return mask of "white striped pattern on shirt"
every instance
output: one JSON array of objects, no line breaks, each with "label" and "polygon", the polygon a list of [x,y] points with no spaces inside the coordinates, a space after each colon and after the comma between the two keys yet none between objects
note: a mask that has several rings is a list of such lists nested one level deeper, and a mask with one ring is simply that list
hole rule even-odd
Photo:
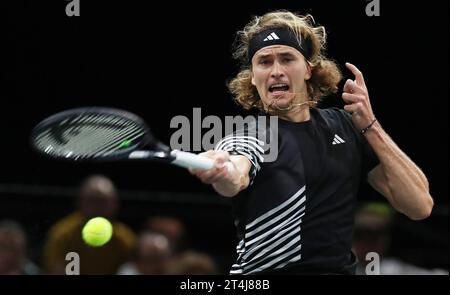
[{"label": "white striped pattern on shirt", "polygon": [[222,139],[216,146],[214,150],[219,151],[219,150],[223,151],[232,152],[239,154],[246,157],[251,162],[252,166],[250,173],[251,184],[256,174],[260,169],[260,163],[264,163],[263,153],[264,155],[264,142],[260,140],[253,136],[248,136],[243,133],[238,133],[229,135]]},{"label": "white striped pattern on shirt", "polygon": [[230,274],[249,274],[271,269],[278,269],[301,259],[301,234],[300,236],[302,218],[305,214],[306,186],[303,186],[292,196],[274,208],[261,215],[246,225],[244,239],[239,242],[237,248],[238,257],[236,262],[230,270]]}]

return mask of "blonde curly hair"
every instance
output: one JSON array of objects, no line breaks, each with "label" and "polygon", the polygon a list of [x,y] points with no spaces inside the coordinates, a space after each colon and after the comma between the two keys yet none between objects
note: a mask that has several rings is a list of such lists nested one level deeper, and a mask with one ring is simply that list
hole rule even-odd
[{"label": "blonde curly hair", "polygon": [[234,46],[235,50],[232,56],[241,62],[242,70],[228,83],[228,87],[234,98],[237,103],[247,110],[256,107],[263,110],[263,105],[256,88],[251,82],[252,77],[251,60],[248,59],[248,52],[250,40],[258,33],[267,29],[277,27],[288,28],[296,35],[298,39],[310,40],[311,58],[307,61],[311,68],[311,78],[306,82],[307,86],[308,96],[314,101],[318,101],[329,94],[336,93],[338,89],[337,85],[342,80],[342,75],[336,63],[324,56],[326,41],[326,32],[323,26],[314,27],[314,18],[310,15],[303,16],[287,11],[280,11],[282,10],[268,13],[261,16],[256,16],[246,25],[242,31],[238,31]]}]

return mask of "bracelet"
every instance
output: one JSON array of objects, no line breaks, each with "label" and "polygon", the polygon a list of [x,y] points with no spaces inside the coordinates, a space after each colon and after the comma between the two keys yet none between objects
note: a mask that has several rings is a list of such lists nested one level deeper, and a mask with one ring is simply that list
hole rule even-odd
[{"label": "bracelet", "polygon": [[360,131],[362,135],[363,134],[366,133],[372,126],[377,120],[376,118],[365,128],[364,128]]}]

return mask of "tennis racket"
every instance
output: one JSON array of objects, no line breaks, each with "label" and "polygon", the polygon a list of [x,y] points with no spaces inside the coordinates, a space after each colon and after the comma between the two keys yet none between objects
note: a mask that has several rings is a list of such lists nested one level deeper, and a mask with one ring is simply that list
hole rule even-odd
[{"label": "tennis racket", "polygon": [[[173,150],[155,138],[143,120],[136,115],[126,111],[118,109],[101,107],[88,107],[68,110],[52,115],[41,122],[31,131],[31,144],[36,151],[51,158],[64,159],[74,161],[106,161],[129,160],[145,160],[169,163],[186,168],[199,169],[211,169],[214,165],[214,160],[191,153],[178,150]],[[229,172],[232,166],[227,164]]]}]

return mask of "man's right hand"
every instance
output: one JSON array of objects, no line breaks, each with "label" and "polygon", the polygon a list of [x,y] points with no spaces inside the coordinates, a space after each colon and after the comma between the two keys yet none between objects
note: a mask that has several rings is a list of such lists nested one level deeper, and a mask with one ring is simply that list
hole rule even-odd
[{"label": "man's right hand", "polygon": [[193,169],[189,169],[190,173],[196,176],[204,183],[211,184],[218,193],[224,196],[231,197],[235,195],[240,191],[244,189],[248,186],[249,180],[248,174],[251,167],[250,161],[243,156],[230,156],[229,152],[221,151],[215,151],[211,150],[198,155],[214,160],[214,167],[207,170]]}]

